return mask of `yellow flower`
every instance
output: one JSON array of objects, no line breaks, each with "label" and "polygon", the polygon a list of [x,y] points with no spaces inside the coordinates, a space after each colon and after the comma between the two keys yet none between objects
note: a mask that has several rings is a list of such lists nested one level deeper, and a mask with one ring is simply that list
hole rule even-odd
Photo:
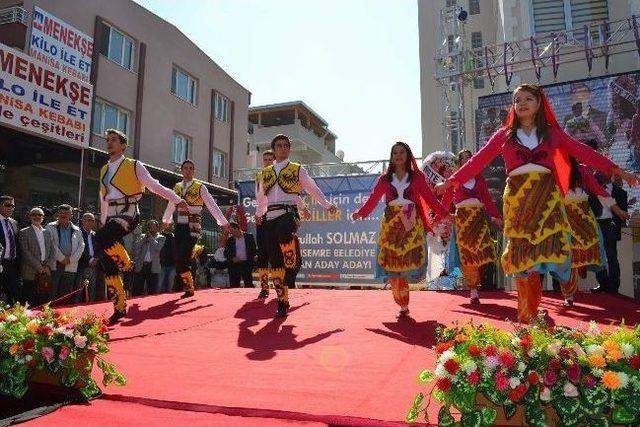
[{"label": "yellow flower", "polygon": [[26,328],[28,332],[32,333],[36,333],[38,329],[38,325],[36,321],[34,320],[32,320],[26,324]]},{"label": "yellow flower", "polygon": [[593,353],[588,356],[589,363],[594,367],[597,368],[602,368],[606,365],[606,361],[603,356],[596,353]]},{"label": "yellow flower", "polygon": [[604,386],[612,390],[617,389],[620,387],[621,383],[619,375],[615,372],[611,371],[607,371],[603,374],[602,381]]},{"label": "yellow flower", "polygon": [[617,361],[623,358],[624,356],[623,352],[619,349],[616,349],[609,351],[606,356],[608,360],[613,361]]},{"label": "yellow flower", "polygon": [[611,361],[616,361],[622,359],[624,355],[619,344],[612,340],[608,339],[603,342],[602,346],[605,350],[607,359]]},{"label": "yellow flower", "polygon": [[17,344],[14,344],[10,346],[9,350],[9,354],[11,355],[15,355],[19,350],[21,346]]}]

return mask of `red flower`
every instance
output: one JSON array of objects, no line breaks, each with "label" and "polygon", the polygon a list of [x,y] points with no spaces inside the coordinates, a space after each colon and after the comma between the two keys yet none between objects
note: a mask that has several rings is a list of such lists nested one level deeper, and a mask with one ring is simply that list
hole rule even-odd
[{"label": "red flower", "polygon": [[575,384],[579,383],[581,371],[580,366],[576,363],[572,363],[566,370],[566,374],[569,381]]},{"label": "red flower", "polygon": [[449,360],[446,360],[443,366],[449,374],[454,375],[456,374],[458,370],[460,365],[459,364],[456,360],[452,359],[447,359]]},{"label": "red flower", "polygon": [[448,341],[446,342],[438,343],[436,346],[436,354],[441,354],[446,351],[453,347],[454,345],[453,341]]},{"label": "red flower", "polygon": [[486,347],[484,351],[486,356],[496,356],[497,354],[497,350],[496,346],[492,345],[490,345]]},{"label": "red flower", "polygon": [[473,385],[477,385],[480,382],[481,378],[481,377],[478,371],[477,370],[470,373],[467,378],[468,382]]},{"label": "red flower", "polygon": [[46,336],[50,335],[53,331],[53,330],[51,327],[47,326],[40,326],[38,329],[37,333],[41,335],[45,335]]},{"label": "red flower", "polygon": [[27,362],[27,366],[29,367],[33,367],[37,365],[37,362],[35,358]]},{"label": "red flower", "polygon": [[558,359],[554,358],[553,358],[549,360],[548,365],[548,369],[551,370],[556,371],[560,370],[562,366],[560,361]]},{"label": "red flower", "polygon": [[559,357],[564,360],[570,359],[572,354],[571,350],[567,348],[561,348],[558,353]]},{"label": "red flower", "polygon": [[528,334],[527,334],[520,339],[520,346],[527,350],[531,347],[532,343],[532,339],[530,335]]},{"label": "red flower", "polygon": [[477,345],[473,345],[473,344],[469,346],[468,349],[469,354],[473,357],[478,357],[482,354],[482,350]]},{"label": "red flower", "polygon": [[586,374],[585,376],[584,374],[582,381],[585,387],[590,388],[591,388],[595,387],[598,381],[592,374]]},{"label": "red flower", "polygon": [[640,354],[634,354],[629,360],[629,365],[634,369],[640,369]]},{"label": "red flower", "polygon": [[517,402],[521,400],[524,396],[527,390],[526,386],[523,384],[519,384],[515,389],[511,390],[508,394],[508,398],[514,402]]},{"label": "red flower", "polygon": [[528,375],[528,380],[531,385],[535,385],[539,383],[540,381],[540,377],[538,373],[533,371],[530,371]]},{"label": "red flower", "polygon": [[501,365],[508,369],[511,369],[516,363],[516,359],[514,355],[509,351],[504,351],[500,354],[499,359]]},{"label": "red flower", "polygon": [[494,383],[496,387],[499,391],[506,391],[510,386],[509,377],[500,371],[497,371],[494,377]]},{"label": "red flower", "polygon": [[32,340],[27,340],[22,344],[23,350],[24,353],[27,354],[32,353],[34,349],[34,341]]},{"label": "red flower", "polygon": [[437,388],[444,392],[446,392],[450,390],[452,385],[450,378],[442,377],[438,378],[436,384]]},{"label": "red flower", "polygon": [[558,376],[557,372],[553,370],[549,370],[545,372],[544,377],[544,383],[548,386],[552,386],[557,382]]}]

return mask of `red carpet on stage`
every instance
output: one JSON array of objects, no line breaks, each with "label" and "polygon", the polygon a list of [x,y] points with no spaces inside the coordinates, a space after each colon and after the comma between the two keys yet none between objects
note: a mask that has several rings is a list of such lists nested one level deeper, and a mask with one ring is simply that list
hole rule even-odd
[{"label": "red carpet on stage", "polygon": [[[415,379],[420,370],[434,367],[435,327],[473,318],[512,328],[508,320],[516,317],[515,294],[500,292],[485,292],[480,306],[468,305],[468,293],[444,292],[411,292],[411,319],[395,320],[396,309],[390,291],[294,290],[290,292],[292,309],[288,319],[274,319],[275,301],[255,301],[258,289],[200,290],[193,299],[178,300],[179,294],[167,294],[129,300],[129,314],[111,333],[111,352],[106,356],[129,378],[126,387],[109,386],[103,396],[84,405],[71,405],[26,423],[33,426],[202,425],[332,425],[365,426],[404,425],[403,420],[416,392],[421,390]],[[559,294],[545,294],[542,305],[557,324],[572,326],[593,320],[606,325],[624,318],[628,325],[636,324],[640,318],[637,303],[620,296],[580,294],[573,309],[564,309]],[[112,312],[109,303],[79,307],[108,316]],[[430,411],[433,422],[437,419],[437,407],[434,403]]]}]

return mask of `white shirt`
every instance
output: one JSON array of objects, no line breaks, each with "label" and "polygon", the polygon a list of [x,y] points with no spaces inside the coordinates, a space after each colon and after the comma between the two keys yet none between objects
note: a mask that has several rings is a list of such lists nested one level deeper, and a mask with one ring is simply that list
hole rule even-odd
[{"label": "white shirt", "polygon": [[[268,205],[281,204],[296,204],[296,198],[300,197],[295,194],[291,194],[287,193],[276,183],[265,196],[263,186],[259,186],[259,193],[257,197],[258,205],[256,215],[261,216],[267,213]],[[309,177],[308,172],[302,167],[300,167],[299,176],[299,180],[302,187],[307,193],[325,209],[330,207],[331,203],[326,200],[325,196],[311,177]],[[275,171],[278,175],[283,168],[289,164],[289,158],[274,164]],[[272,219],[282,214],[274,211],[271,218],[272,211],[266,218]]]},{"label": "white shirt", "polygon": [[409,175],[407,172],[402,180],[398,179],[395,173],[392,174],[392,178],[391,185],[396,189],[398,196],[397,198],[393,200],[388,202],[389,205],[402,206],[408,205],[413,203],[412,201],[404,198],[404,192],[408,187],[411,183],[407,180]]},{"label": "white shirt", "polygon": [[91,236],[91,232],[87,232],[87,237],[88,249],[90,258],[94,258],[95,257],[95,253],[94,250]]},{"label": "white shirt", "polygon": [[[9,219],[0,214],[0,222],[2,223],[2,227],[4,234],[5,242],[4,255],[4,259],[10,259],[11,253],[12,252],[11,243],[9,235],[9,231],[6,226],[7,226],[6,219]],[[15,242],[16,234],[14,230],[12,230],[14,237],[14,244]],[[8,221],[9,227],[12,227],[11,222],[12,221]],[[16,252],[17,254],[17,247]]]},{"label": "white shirt", "polygon": [[241,261],[246,261],[247,259],[246,246],[245,241],[244,234],[239,237],[235,237],[235,242],[236,254],[235,256]]},{"label": "white shirt", "polygon": [[[613,216],[610,205],[608,206],[604,203],[602,203],[602,212],[598,219],[611,219],[614,217]],[[605,186],[605,188],[610,195],[613,189],[613,185],[614,184],[610,183]]]},{"label": "white shirt", "polygon": [[[171,190],[161,185],[157,179],[153,178],[142,162],[137,161],[135,170],[138,179],[144,187],[148,188],[152,192],[167,200],[174,205],[180,202],[180,197]],[[108,201],[121,199],[125,197],[119,190],[112,186],[109,182],[126,156],[123,155],[114,161],[109,161],[105,179],[107,195],[100,193],[101,209],[101,221],[103,225],[106,223],[108,212]],[[138,201],[141,195],[137,196]]]},{"label": "white shirt", "polygon": [[32,225],[32,227],[35,233],[38,243],[40,250],[40,260],[41,262],[45,261],[46,257],[45,240],[43,231],[44,231],[43,227],[39,227],[34,225]]},{"label": "white shirt", "polygon": [[143,262],[148,263],[152,262],[151,258],[151,254],[150,250],[151,246],[151,240],[148,240],[147,243],[147,248]]},{"label": "white shirt", "polygon": [[[200,193],[205,205],[211,214],[220,226],[224,226],[228,225],[228,221],[211,195],[206,186],[203,183],[200,188]],[[171,222],[173,214],[176,208],[175,204],[169,203],[163,215],[162,221],[166,223]],[[178,197],[184,197],[190,187],[193,183],[193,180],[187,181],[182,180],[183,188],[183,194]],[[188,208],[190,214],[201,214],[202,207],[198,206],[189,206]]]},{"label": "white shirt", "polygon": [[[521,128],[517,129],[517,136],[520,144],[526,147],[530,150],[535,149],[540,143],[537,136],[536,129],[537,128],[533,127],[530,134],[528,134]],[[531,172],[551,172],[548,168],[537,164],[531,163],[527,163],[512,170],[508,175],[514,175],[526,173]]]}]

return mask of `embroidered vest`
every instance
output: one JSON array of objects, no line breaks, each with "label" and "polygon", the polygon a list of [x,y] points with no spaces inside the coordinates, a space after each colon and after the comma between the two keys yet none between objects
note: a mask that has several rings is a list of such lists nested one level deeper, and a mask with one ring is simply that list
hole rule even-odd
[{"label": "embroidered vest", "polygon": [[145,190],[144,186],[138,179],[136,172],[136,160],[128,158],[124,158],[111,178],[109,182],[105,182],[108,169],[108,164],[104,165],[100,172],[100,188],[104,198],[107,194],[107,185],[111,185],[127,197],[143,194]]},{"label": "embroidered vest", "polygon": [[193,206],[204,206],[204,201],[200,194],[202,183],[196,180],[195,179],[190,186],[185,194],[183,194],[183,182],[179,182],[175,184],[174,188],[174,192],[181,197],[186,201],[188,205]]},{"label": "embroidered vest", "polygon": [[284,192],[290,194],[300,194],[302,187],[299,180],[299,172],[301,167],[300,164],[289,162],[280,172],[279,174],[276,174],[274,165],[270,165],[263,169],[261,173],[263,186],[265,195],[277,184],[281,187]]}]

